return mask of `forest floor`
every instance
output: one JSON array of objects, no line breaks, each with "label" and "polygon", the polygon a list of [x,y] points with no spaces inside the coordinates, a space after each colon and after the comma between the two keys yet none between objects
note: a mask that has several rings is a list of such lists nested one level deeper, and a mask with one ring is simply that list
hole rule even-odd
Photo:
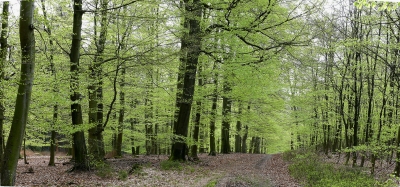
[{"label": "forest floor", "polygon": [[[169,158],[164,155],[152,155],[148,156],[142,155],[135,157],[127,156],[117,159],[108,159],[106,162],[112,167],[106,167],[101,170],[95,170],[87,172],[67,172],[73,165],[67,164],[71,158],[67,156],[56,156],[56,166],[52,167],[48,166],[49,156],[42,156],[37,153],[27,157],[28,164],[24,164],[23,158],[19,161],[17,172],[16,185],[21,186],[160,186],[165,187],[169,186],[173,187],[178,186],[187,187],[191,186],[196,187],[209,187],[213,186],[220,187],[252,187],[299,186],[297,182],[288,174],[288,163],[283,160],[281,154],[270,155],[260,154],[220,154],[214,157],[203,154],[199,155],[200,161],[182,163],[176,168],[172,168],[168,170],[162,169],[162,163]],[[129,171],[134,165],[139,166],[129,174]]]}]

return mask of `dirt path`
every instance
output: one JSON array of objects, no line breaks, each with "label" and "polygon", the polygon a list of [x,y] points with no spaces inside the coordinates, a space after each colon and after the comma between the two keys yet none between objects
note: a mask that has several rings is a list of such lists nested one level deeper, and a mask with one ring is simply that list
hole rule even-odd
[{"label": "dirt path", "polygon": [[[229,171],[224,177],[219,180],[216,186],[219,187],[268,187],[272,186],[271,182],[269,180],[264,174],[262,171],[265,167],[265,162],[273,156],[270,155],[263,155],[263,157],[255,162],[255,163],[250,161],[251,163],[244,162],[240,163],[234,164],[237,169]],[[247,168],[249,169],[244,169]]]}]

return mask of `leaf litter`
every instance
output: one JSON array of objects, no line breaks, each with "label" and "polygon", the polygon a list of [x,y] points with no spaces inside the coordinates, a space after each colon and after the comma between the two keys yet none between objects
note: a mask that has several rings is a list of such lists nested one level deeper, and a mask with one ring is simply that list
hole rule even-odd
[{"label": "leaf litter", "polygon": [[[28,165],[24,164],[23,158],[18,163],[16,185],[21,186],[151,186],[174,187],[201,187],[206,186],[229,187],[248,187],[258,186],[263,187],[288,186],[300,186],[297,181],[290,176],[288,170],[288,163],[283,160],[281,154],[270,155],[262,154],[249,154],[233,153],[231,154],[220,154],[216,156],[209,156],[206,154],[199,154],[200,161],[181,163],[181,169],[166,170],[162,170],[159,163],[169,158],[165,155],[142,155],[134,157],[126,154],[123,158],[115,159],[109,159],[105,161],[111,168],[110,172],[103,176],[96,175],[96,169],[86,172],[67,172],[73,165],[67,164],[72,157],[66,156],[56,156],[56,166],[48,166],[49,156],[28,156]],[[124,179],[120,179],[119,174],[122,170],[130,174]],[[140,171],[129,172],[135,164],[141,166]]]}]

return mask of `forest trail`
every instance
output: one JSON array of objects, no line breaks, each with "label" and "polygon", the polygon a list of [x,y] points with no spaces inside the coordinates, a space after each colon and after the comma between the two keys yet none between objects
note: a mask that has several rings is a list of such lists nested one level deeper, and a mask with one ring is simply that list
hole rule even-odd
[{"label": "forest trail", "polygon": [[[291,187],[300,186],[289,174],[287,166],[289,165],[282,160],[282,155],[280,154],[266,155],[261,154],[257,155],[251,155],[249,159],[243,158],[242,157],[240,162],[234,163],[232,164],[232,168],[228,168],[226,175],[218,180],[216,187],[286,187],[290,186]],[[242,162],[244,159],[246,162]]]},{"label": "forest trail", "polygon": [[259,172],[261,171],[266,167],[265,162],[270,159],[273,155],[265,155],[265,156],[254,163],[238,162],[237,164],[233,164],[236,169],[234,169],[229,171],[228,170],[226,175],[220,179],[219,180],[216,186],[217,187],[245,187],[249,186],[260,187],[267,187],[271,186],[271,184],[270,180],[266,178],[263,172]]},{"label": "forest trail", "polygon": [[[56,156],[56,167],[51,167],[47,166],[49,157],[36,154],[28,157],[29,165],[24,165],[23,160],[19,160],[17,174],[16,185],[23,186],[140,186],[181,187],[277,187],[282,186],[286,187],[299,186],[290,176],[287,168],[289,164],[282,160],[281,154],[265,155],[267,154],[249,154],[233,153],[229,154],[219,154],[216,156],[209,156],[206,154],[199,154],[200,162],[197,163],[189,162],[182,164],[180,169],[165,170],[161,169],[161,163],[169,158],[165,155],[151,155],[149,156],[141,155],[137,157],[126,156],[120,159],[108,159],[107,162],[113,169],[100,175],[96,170],[89,172],[65,172],[72,166],[61,164],[69,161],[69,157],[61,156]],[[121,171],[129,171],[132,166],[139,163],[143,166],[142,170],[136,173],[130,174],[124,179],[119,178]],[[31,167],[33,172],[28,172]]]}]

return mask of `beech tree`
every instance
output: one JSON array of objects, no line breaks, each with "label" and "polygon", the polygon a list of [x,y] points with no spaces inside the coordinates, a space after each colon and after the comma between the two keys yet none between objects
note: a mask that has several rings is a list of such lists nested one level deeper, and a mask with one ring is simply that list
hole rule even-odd
[{"label": "beech tree", "polygon": [[73,18],[73,29],[72,42],[70,52],[70,70],[71,74],[70,85],[72,95],[70,96],[71,102],[71,109],[72,125],[74,125],[77,130],[73,134],[73,144],[74,156],[75,164],[73,169],[80,170],[89,170],[89,164],[87,156],[87,151],[84,131],[78,128],[83,124],[81,104],[80,105],[81,95],[79,92],[79,67],[80,53],[81,43],[82,19],[83,13],[82,4],[82,0],[74,0],[73,11],[74,9]]},{"label": "beech tree", "polygon": [[16,172],[20,149],[25,133],[25,129],[27,122],[33,82],[35,59],[35,42],[34,31],[35,27],[33,23],[34,1],[30,0],[25,1],[20,1],[20,8],[19,30],[21,53],[21,64],[20,77],[13,120],[4,153],[4,158],[1,165],[1,186],[13,186],[15,183]]}]

